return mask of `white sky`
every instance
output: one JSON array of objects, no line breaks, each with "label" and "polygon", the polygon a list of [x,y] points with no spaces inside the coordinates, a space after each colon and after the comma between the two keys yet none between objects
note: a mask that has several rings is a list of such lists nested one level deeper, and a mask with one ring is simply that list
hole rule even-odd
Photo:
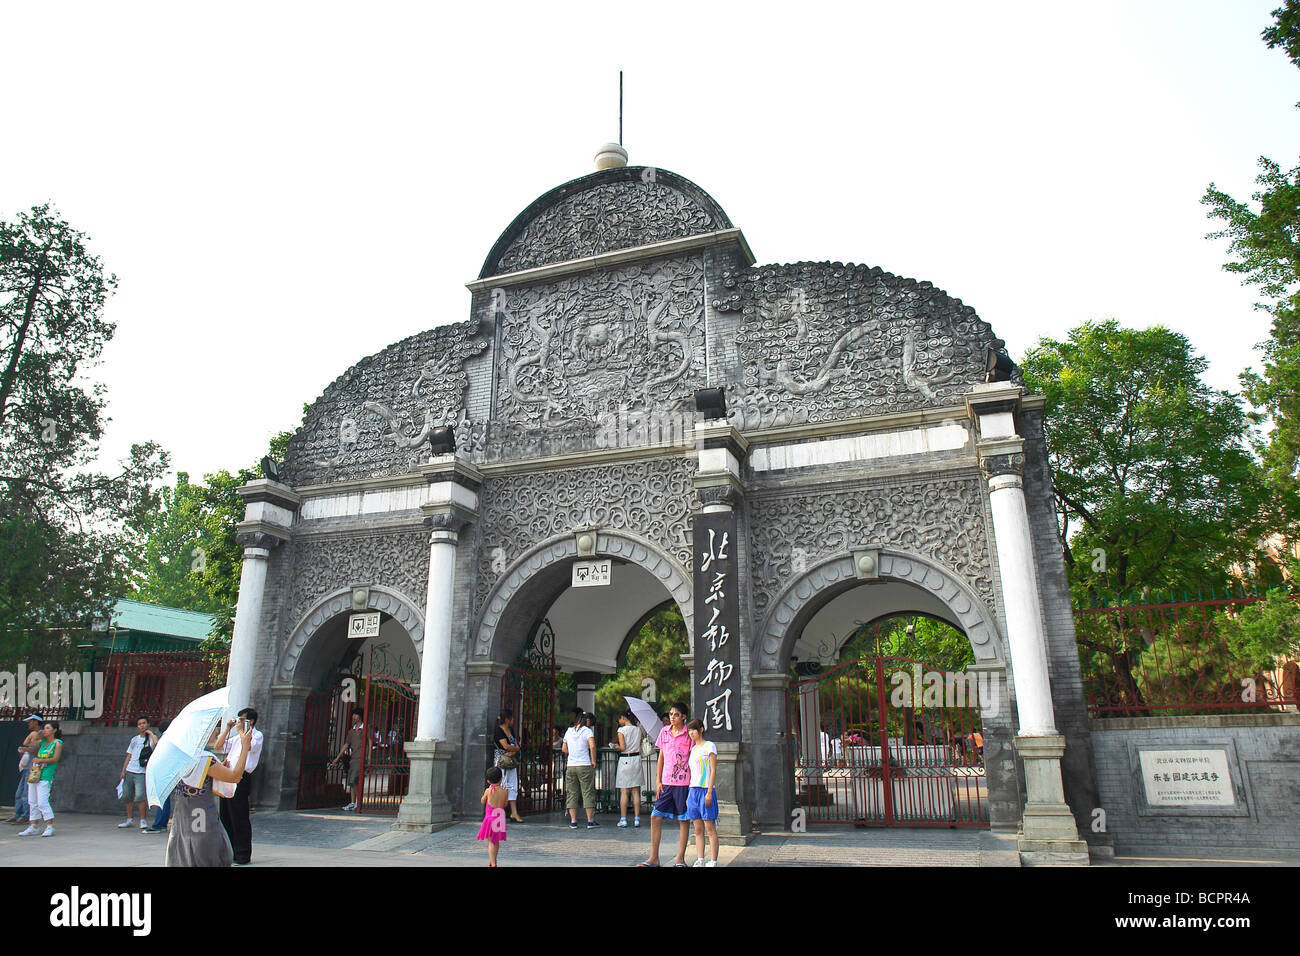
[{"label": "white sky", "polygon": [[1258,38],[1281,0],[1115,3],[597,4],[274,4],[0,3],[6,93],[0,147],[0,217],[51,200],[121,280],[107,314],[119,327],[95,375],[107,384],[112,420],[103,451],[115,459],[135,440],[157,439],[191,475],[253,463],[275,431],[298,426],[302,407],[359,359],[419,330],[468,316],[470,281],[502,229],[540,193],[592,170],[596,148],[617,136],[617,69],[627,71],[625,138],[632,162],[674,170],[709,191],[746,235],[759,262],[856,261],[932,282],[974,307],[1019,358],[1035,340],[1108,315],[1136,328],[1161,323],[1184,333],[1212,360],[1210,384],[1231,389],[1269,327],[1252,290],[1221,269],[1227,244],[1203,238],[1214,227],[1199,200],[1211,180],[1241,200],[1249,196],[1261,153],[1290,168],[1300,152],[1300,72]]}]

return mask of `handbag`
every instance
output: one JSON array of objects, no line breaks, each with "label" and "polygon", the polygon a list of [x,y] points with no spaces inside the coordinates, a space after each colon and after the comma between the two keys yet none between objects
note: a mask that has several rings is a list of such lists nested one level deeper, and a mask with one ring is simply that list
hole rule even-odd
[{"label": "handbag", "polygon": [[503,770],[515,769],[517,765],[514,753],[503,752],[496,762],[496,766]]},{"label": "handbag", "polygon": [[43,765],[33,763],[28,773],[27,780],[28,784],[36,784],[40,782],[43,769]]}]

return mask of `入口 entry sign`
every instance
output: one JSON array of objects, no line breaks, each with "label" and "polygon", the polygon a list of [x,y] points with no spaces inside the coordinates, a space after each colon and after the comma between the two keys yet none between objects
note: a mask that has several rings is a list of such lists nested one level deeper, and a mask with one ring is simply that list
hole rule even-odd
[{"label": "\u5165\u53e3 entry sign", "polygon": [[603,559],[601,560],[583,561],[575,562],[572,568],[572,587],[608,586],[611,582],[612,559]]},{"label": "\u5165\u53e3 entry sign", "polygon": [[380,630],[380,611],[351,615],[349,619],[348,632],[348,638],[366,638],[379,636]]}]

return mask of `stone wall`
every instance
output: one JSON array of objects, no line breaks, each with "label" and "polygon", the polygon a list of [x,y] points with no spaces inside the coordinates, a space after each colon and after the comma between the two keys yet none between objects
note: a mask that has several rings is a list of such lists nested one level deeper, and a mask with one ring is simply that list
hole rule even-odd
[{"label": "stone wall", "polygon": [[[1241,851],[1245,860],[1257,855],[1251,851],[1300,850],[1300,713],[1278,714],[1099,719],[1091,722],[1091,741],[1096,760],[1100,806],[1105,812],[1105,832],[1112,835],[1117,853],[1133,853],[1148,849],[1184,848],[1198,850]],[[1226,748],[1238,802],[1235,807],[1177,810],[1147,807],[1137,756],[1138,747],[1176,750],[1187,748]]]}]

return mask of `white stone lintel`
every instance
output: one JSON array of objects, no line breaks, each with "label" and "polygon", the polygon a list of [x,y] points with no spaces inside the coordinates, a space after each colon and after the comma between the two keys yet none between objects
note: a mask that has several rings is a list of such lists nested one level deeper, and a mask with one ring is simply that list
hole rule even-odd
[{"label": "white stone lintel", "polygon": [[477,511],[479,498],[478,493],[454,481],[437,481],[428,485],[428,496],[424,504],[433,507],[453,506],[473,513]]},{"label": "white stone lintel", "polygon": [[757,446],[749,454],[750,465],[755,472],[762,472],[926,454],[947,451],[962,451],[970,446],[970,434],[967,425],[956,420],[921,427],[782,445]]}]

